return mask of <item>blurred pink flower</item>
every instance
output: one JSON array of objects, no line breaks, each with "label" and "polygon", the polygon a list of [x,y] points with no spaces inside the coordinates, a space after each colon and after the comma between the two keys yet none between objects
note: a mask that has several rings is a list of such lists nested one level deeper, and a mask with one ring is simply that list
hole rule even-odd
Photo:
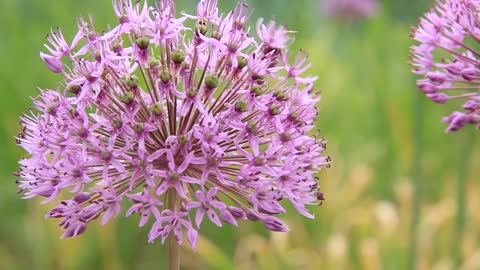
[{"label": "blurred pink flower", "polygon": [[371,17],[375,15],[377,11],[377,0],[323,0],[322,6],[324,14],[330,17],[336,17],[341,18],[347,20],[354,20],[354,19]]}]

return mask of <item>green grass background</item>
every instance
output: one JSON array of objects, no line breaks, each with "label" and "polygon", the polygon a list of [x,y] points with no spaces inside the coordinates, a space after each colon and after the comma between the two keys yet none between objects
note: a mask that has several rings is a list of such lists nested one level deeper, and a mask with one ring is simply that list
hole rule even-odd
[{"label": "green grass background", "polygon": [[[292,229],[288,234],[267,233],[261,225],[244,222],[239,228],[203,226],[198,251],[192,251],[187,247],[182,248],[182,268],[187,269],[411,269],[411,227],[412,217],[418,221],[416,240],[416,269],[480,269],[480,215],[477,209],[480,204],[480,187],[476,174],[479,170],[479,133],[470,126],[455,134],[445,134],[441,117],[450,113],[458,104],[436,105],[426,99],[415,87],[415,78],[407,65],[409,48],[414,43],[409,39],[410,28],[429,7],[430,1],[399,0],[382,1],[377,15],[371,19],[350,23],[324,18],[318,1],[257,0],[248,2],[255,9],[254,17],[274,18],[298,33],[293,47],[310,52],[313,67],[310,73],[320,76],[316,86],[323,91],[318,126],[328,140],[328,152],[333,158],[332,168],[320,174],[320,183],[327,199],[323,206],[313,209],[318,219],[306,221],[292,210],[285,218]],[[60,1],[0,0],[0,13],[0,270],[101,269],[167,269],[166,249],[158,243],[147,244],[147,229],[138,229],[136,218],[119,218],[105,226],[93,225],[86,234],[74,239],[58,240],[61,234],[56,221],[43,219],[51,205],[40,205],[40,200],[21,200],[12,175],[23,152],[15,144],[14,136],[19,132],[18,116],[32,104],[29,97],[37,94],[36,87],[53,87],[60,77],[50,73],[38,56],[50,27],[62,26],[65,33],[73,35],[77,17],[93,14],[98,29],[116,22],[109,0]],[[178,0],[179,10],[194,10],[195,1]],[[234,1],[220,1],[225,11],[234,5]],[[465,219],[457,219],[458,209],[465,209]],[[458,182],[466,184],[464,193],[458,194]]]}]

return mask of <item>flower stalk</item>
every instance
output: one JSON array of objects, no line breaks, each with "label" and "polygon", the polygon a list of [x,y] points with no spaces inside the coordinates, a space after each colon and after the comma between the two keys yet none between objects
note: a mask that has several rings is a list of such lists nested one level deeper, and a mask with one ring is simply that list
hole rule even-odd
[{"label": "flower stalk", "polygon": [[474,148],[475,136],[475,132],[471,132],[465,135],[466,137],[461,148],[461,151],[458,158],[459,162],[457,166],[457,183],[456,190],[457,188],[455,229],[455,233],[452,245],[453,249],[452,251],[455,267],[461,267],[463,260],[463,247],[465,232],[465,228],[467,216],[466,210],[468,195],[466,185],[471,162],[470,162]]},{"label": "flower stalk", "polygon": [[415,98],[414,107],[414,118],[412,121],[412,129],[414,141],[414,149],[412,159],[413,162],[412,167],[412,178],[414,189],[410,227],[410,242],[408,268],[412,270],[418,269],[419,237],[419,226],[421,219],[421,206],[423,197],[424,189],[422,178],[422,165],[421,163],[423,159],[423,123],[424,107],[422,97],[420,93],[417,93]]},{"label": "flower stalk", "polygon": [[[179,270],[180,268],[180,246],[178,242],[178,241],[172,233],[169,237],[168,242],[168,258],[169,270]],[[175,211],[177,207],[178,203],[176,191],[172,189],[171,188],[168,192],[167,196],[168,200],[168,208],[173,211]]]}]

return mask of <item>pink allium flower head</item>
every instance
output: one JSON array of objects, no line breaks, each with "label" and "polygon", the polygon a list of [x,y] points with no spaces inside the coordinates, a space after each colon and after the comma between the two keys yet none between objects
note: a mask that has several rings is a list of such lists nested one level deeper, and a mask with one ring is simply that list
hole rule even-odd
[{"label": "pink allium flower head", "polygon": [[246,24],[251,12],[243,2],[227,15],[219,14],[216,0],[203,0],[199,2],[196,15],[184,14],[177,19],[173,0],[160,0],[156,7],[126,0],[115,0],[113,9],[120,23],[108,31],[97,31],[92,18],[79,20],[79,30],[72,42],[67,42],[59,29],[48,37],[47,51],[40,56],[53,72],[63,74],[62,82],[54,89],[43,89],[34,100],[35,109],[22,116],[23,131],[18,135],[18,142],[30,156],[21,160],[18,184],[25,198],[46,197],[45,202],[70,195],[69,199],[63,200],[45,216],[60,219],[65,238],[83,234],[90,222],[98,218],[104,224],[122,212],[121,201],[131,201],[131,206],[125,211],[127,216],[139,214],[141,227],[151,222],[149,243],[160,237],[163,243],[170,234],[181,244],[185,236],[194,248],[200,227],[207,219],[219,227],[227,223],[236,226],[241,218],[262,222],[268,230],[287,231],[288,227],[275,216],[287,212],[281,202],[288,200],[301,215],[313,218],[305,206],[319,204],[324,198],[313,174],[329,166],[329,157],[322,155],[325,148],[324,140],[311,135],[317,115],[316,104],[320,97],[311,84],[317,79],[303,74],[310,67],[305,53],[300,52],[293,63],[288,62],[290,31],[272,21],[265,26],[261,20],[257,26],[259,41],[252,38]]},{"label": "pink allium flower head", "polygon": [[374,16],[377,11],[377,0],[323,0],[322,8],[326,16],[333,17],[337,17],[342,18],[347,20],[351,20],[359,18],[366,18]]},{"label": "pink allium flower head", "polygon": [[473,124],[480,128],[480,95],[478,91],[480,87],[480,70],[478,66],[480,59],[480,52],[478,48],[480,37],[480,1],[466,0],[445,0],[438,1],[436,7],[425,15],[414,30],[413,38],[421,44],[412,47],[411,56],[414,67],[413,73],[424,76],[416,82],[419,89],[425,93],[428,98],[437,103],[458,102],[463,105],[461,111],[455,111],[449,116],[442,120],[449,124],[447,132],[457,131],[467,124]]}]

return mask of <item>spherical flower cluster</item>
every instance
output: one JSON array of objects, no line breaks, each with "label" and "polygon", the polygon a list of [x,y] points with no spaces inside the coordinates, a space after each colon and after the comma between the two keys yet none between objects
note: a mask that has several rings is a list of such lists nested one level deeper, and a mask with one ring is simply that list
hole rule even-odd
[{"label": "spherical flower cluster", "polygon": [[456,111],[442,120],[449,124],[447,132],[457,131],[467,124],[473,124],[480,128],[480,96],[479,92],[480,86],[480,71],[478,63],[480,62],[480,0],[447,0],[437,2],[436,7],[426,14],[420,21],[418,27],[414,29],[413,38],[421,44],[413,46],[411,51],[414,68],[414,73],[424,76],[416,82],[418,86],[433,102],[442,104],[452,101],[463,103],[461,111]]},{"label": "spherical flower cluster", "polygon": [[322,7],[323,11],[327,16],[332,17],[337,17],[342,18],[346,20],[351,20],[371,17],[376,14],[377,8],[377,4],[376,0],[323,0]]},{"label": "spherical flower cluster", "polygon": [[200,0],[196,15],[183,14],[178,18],[173,0],[158,1],[155,7],[127,0],[114,0],[114,10],[120,23],[107,31],[97,31],[92,17],[78,21],[79,30],[71,42],[67,42],[59,28],[47,37],[46,52],[40,55],[50,70],[64,76],[57,89],[44,89],[34,100],[34,109],[20,118],[23,130],[18,136],[18,143],[30,156],[22,160],[17,182],[25,198],[40,196],[47,202],[59,197],[65,198],[47,214],[47,218],[60,218],[65,238],[82,234],[90,222],[99,218],[103,224],[121,213],[121,203],[126,200],[132,202],[125,216],[139,214],[141,227],[150,222],[149,243],[160,237],[163,242],[170,235],[182,244],[184,237],[195,247],[200,226],[206,218],[219,227],[227,223],[237,226],[240,219],[262,222],[271,231],[287,231],[288,227],[276,216],[287,212],[280,202],[287,201],[302,215],[313,218],[306,205],[319,205],[324,198],[313,174],[329,166],[329,157],[323,155],[325,141],[312,135],[317,112],[315,105],[320,99],[312,84],[317,78],[302,75],[309,67],[305,54],[299,53],[293,64],[288,62],[290,33],[285,27],[272,22],[265,25],[261,20],[256,27],[260,42],[251,37],[246,23],[252,12],[241,2],[229,14],[219,14],[216,0]]}]

